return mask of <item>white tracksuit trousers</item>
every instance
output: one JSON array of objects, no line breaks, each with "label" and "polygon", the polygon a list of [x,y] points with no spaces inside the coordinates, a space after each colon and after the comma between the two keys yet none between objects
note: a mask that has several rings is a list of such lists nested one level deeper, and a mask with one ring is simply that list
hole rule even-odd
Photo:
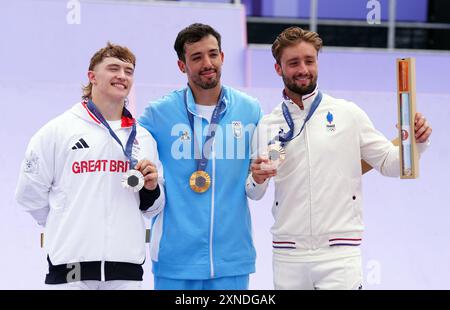
[{"label": "white tracksuit trousers", "polygon": [[331,248],[327,248],[314,251],[309,251],[299,256],[294,253],[286,253],[286,251],[280,251],[274,250],[273,259],[273,266],[274,288],[278,290],[311,290],[315,289],[336,290],[353,290],[362,289],[363,278],[361,253],[359,248],[348,248],[340,247],[339,249]]}]

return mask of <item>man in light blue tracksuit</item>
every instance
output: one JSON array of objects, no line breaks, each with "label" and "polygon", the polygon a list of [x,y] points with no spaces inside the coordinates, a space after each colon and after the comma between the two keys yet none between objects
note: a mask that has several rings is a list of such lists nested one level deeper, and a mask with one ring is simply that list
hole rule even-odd
[{"label": "man in light blue tracksuit", "polygon": [[220,34],[208,25],[194,24],[180,31],[175,42],[179,69],[188,76],[188,86],[151,103],[139,120],[140,124],[149,130],[157,142],[160,159],[165,169],[166,187],[166,206],[164,212],[157,217],[152,226],[151,253],[155,278],[155,289],[248,289],[249,275],[255,271],[255,253],[251,233],[251,222],[245,188],[250,162],[250,143],[253,132],[263,114],[257,100],[232,88],[222,85],[220,80],[223,57]]}]

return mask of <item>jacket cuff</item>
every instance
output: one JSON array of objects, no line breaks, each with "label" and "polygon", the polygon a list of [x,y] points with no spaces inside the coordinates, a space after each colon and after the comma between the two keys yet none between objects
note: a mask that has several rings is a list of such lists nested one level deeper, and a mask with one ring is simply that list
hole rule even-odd
[{"label": "jacket cuff", "polygon": [[144,211],[148,210],[159,197],[161,193],[159,183],[156,188],[153,190],[149,190],[144,187],[139,192],[140,202],[139,209],[143,211]]},{"label": "jacket cuff", "polygon": [[252,173],[250,173],[247,179],[246,184],[246,193],[249,198],[253,200],[260,200],[264,195],[268,186],[270,178],[267,178],[263,183],[259,184],[256,182],[252,176]]}]

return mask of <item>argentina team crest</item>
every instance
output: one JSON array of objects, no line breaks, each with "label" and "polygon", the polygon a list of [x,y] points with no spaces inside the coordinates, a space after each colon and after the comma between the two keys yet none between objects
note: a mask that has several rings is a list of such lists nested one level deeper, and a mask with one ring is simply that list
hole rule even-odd
[{"label": "argentina team crest", "polygon": [[188,131],[184,131],[184,133],[183,131],[180,137],[181,141],[188,141],[192,138],[190,138],[189,133]]},{"label": "argentina team crest", "polygon": [[242,136],[243,129],[242,127],[242,123],[239,121],[232,121],[232,128],[234,137],[239,138],[243,137]]}]

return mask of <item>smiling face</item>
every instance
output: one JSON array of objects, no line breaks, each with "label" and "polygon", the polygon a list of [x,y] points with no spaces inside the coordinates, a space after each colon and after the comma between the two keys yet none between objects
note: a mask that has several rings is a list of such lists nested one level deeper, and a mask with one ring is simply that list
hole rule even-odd
[{"label": "smiling face", "polygon": [[212,35],[207,35],[199,41],[192,43],[185,43],[185,60],[178,60],[178,65],[181,71],[187,74],[189,85],[194,88],[211,89],[220,86],[221,68],[223,63],[224,55],[221,51],[217,39]]},{"label": "smiling face", "polygon": [[102,61],[95,66],[93,70],[88,72],[88,76],[89,80],[92,85],[92,89],[93,95],[100,97],[112,102],[123,102],[128,95],[133,84],[134,78],[134,66],[132,63],[126,62],[114,57],[105,57]]},{"label": "smiling face", "polygon": [[317,51],[314,46],[310,43],[302,41],[303,42],[290,46],[284,48],[281,55],[279,63],[275,63],[275,70],[282,78],[286,88],[295,93],[302,96],[311,93],[316,88],[318,76],[318,62]]}]

